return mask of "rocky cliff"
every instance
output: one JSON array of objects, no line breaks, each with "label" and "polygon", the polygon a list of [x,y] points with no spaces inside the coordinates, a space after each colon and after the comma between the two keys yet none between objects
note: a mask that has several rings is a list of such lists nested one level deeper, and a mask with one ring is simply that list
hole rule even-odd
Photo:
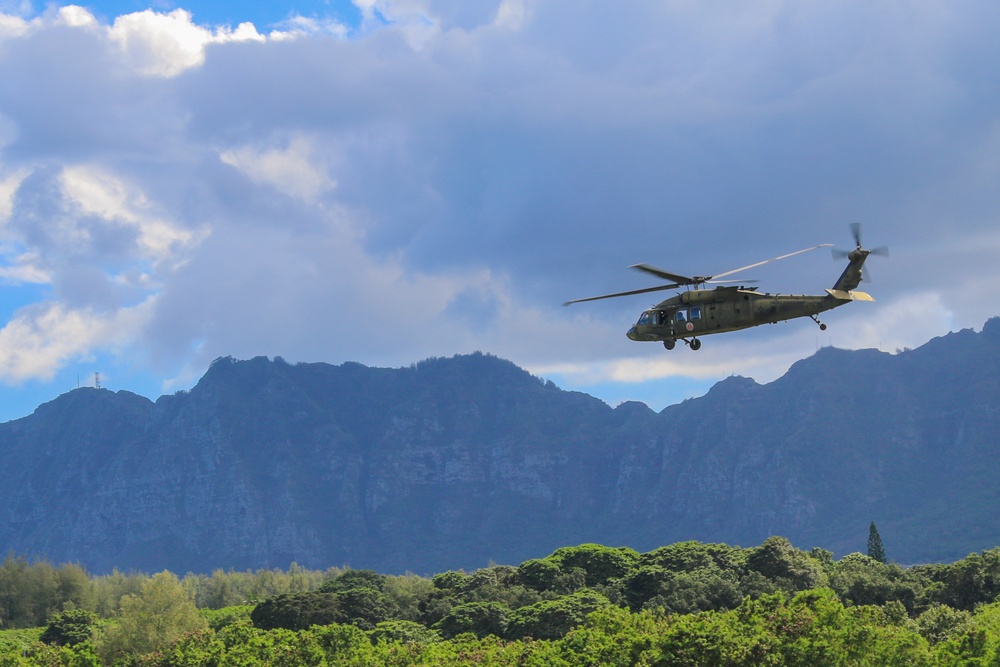
[{"label": "rocky cliff", "polygon": [[431,572],[521,561],[586,541],[629,545],[643,551],[684,538],[752,545],[778,533],[805,548],[817,545],[843,553],[864,549],[869,522],[876,521],[890,557],[904,563],[953,559],[1000,542],[995,500],[1000,493],[996,434],[1000,428],[1000,320],[992,320],[978,333],[963,331],[895,355],[825,348],[768,386],[735,376],[716,385],[706,396],[655,412],[634,402],[612,409],[594,397],[555,388],[501,359],[479,354],[431,360],[403,369],[368,368],[357,364],[287,364],[279,359],[217,360],[193,390],[151,401],[127,392],[80,388],[41,406],[28,417],[0,425],[0,458],[5,502],[0,507],[0,549],[83,564],[94,572],[121,569],[197,571],[225,568],[350,565],[388,572]]}]

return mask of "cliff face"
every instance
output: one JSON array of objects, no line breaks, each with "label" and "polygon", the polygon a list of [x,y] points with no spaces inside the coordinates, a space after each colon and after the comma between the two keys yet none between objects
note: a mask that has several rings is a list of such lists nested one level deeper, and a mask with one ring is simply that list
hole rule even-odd
[{"label": "cliff face", "polygon": [[427,361],[405,369],[374,369],[355,364],[287,364],[280,360],[217,361],[192,391],[150,401],[126,392],[80,388],[38,408],[32,416],[0,425],[0,456],[5,501],[0,507],[0,548],[59,562],[76,560],[96,572],[121,569],[197,571],[225,568],[350,565],[388,572],[429,572],[524,561],[565,545],[591,541],[648,549],[686,538],[753,545],[776,533],[806,548],[817,545],[842,553],[864,549],[869,521],[876,521],[890,557],[902,562],[951,560],[1000,543],[1000,524],[992,503],[1000,488],[995,452],[1000,390],[1000,322],[991,320],[980,334],[961,331],[899,355],[824,349],[767,386],[736,376],[719,383],[705,396],[655,413],[638,403],[612,409],[595,398],[546,385],[508,362],[480,354]]}]

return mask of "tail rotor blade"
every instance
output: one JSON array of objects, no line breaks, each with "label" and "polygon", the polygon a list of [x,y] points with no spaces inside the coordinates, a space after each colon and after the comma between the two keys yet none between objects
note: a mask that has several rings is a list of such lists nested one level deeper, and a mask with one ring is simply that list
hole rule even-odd
[{"label": "tail rotor blade", "polygon": [[853,236],[857,247],[860,248],[862,247],[861,231],[861,225],[859,222],[855,222],[850,225]]}]

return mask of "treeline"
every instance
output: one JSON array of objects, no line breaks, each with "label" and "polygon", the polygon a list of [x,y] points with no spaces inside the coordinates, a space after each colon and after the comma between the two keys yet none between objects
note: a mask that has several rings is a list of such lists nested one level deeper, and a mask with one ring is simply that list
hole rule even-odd
[{"label": "treeline", "polygon": [[[855,553],[836,561],[826,550],[801,551],[777,536],[752,549],[686,541],[641,554],[631,549],[588,545],[560,549],[545,558],[526,561],[519,566],[494,565],[469,573],[451,571],[431,577],[382,575],[368,570],[225,572],[179,578],[171,574],[88,577],[78,566],[54,566],[8,557],[0,576],[0,610],[7,628],[49,609],[45,629],[0,634],[0,654],[5,641],[12,657],[0,660],[2,665],[224,664],[355,665],[380,664],[967,664],[990,664],[1000,653],[1000,549],[989,550],[950,564],[903,567]],[[29,604],[22,598],[33,590],[37,598]]]},{"label": "treeline", "polygon": [[[45,560],[30,561],[26,558],[8,554],[0,567],[0,630],[44,626],[53,614],[70,609],[81,609],[93,612],[102,618],[116,616],[123,596],[140,594],[143,583],[151,579],[149,575],[135,572],[123,573],[117,570],[107,575],[91,576],[79,564],[64,564],[57,567]],[[253,604],[275,595],[313,591],[326,581],[343,572],[335,567],[324,571],[305,569],[293,563],[287,572],[278,569],[243,572],[217,570],[210,575],[188,574],[180,580],[181,586],[198,608],[217,609],[234,605]]]}]

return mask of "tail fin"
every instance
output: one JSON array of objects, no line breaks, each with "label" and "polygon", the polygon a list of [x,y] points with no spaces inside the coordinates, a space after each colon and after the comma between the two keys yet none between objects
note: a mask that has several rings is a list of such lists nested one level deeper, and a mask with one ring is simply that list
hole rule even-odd
[{"label": "tail fin", "polygon": [[862,279],[862,268],[870,252],[859,247],[848,254],[849,263],[835,284],[832,289],[836,291],[849,292],[857,287],[860,283]]}]

